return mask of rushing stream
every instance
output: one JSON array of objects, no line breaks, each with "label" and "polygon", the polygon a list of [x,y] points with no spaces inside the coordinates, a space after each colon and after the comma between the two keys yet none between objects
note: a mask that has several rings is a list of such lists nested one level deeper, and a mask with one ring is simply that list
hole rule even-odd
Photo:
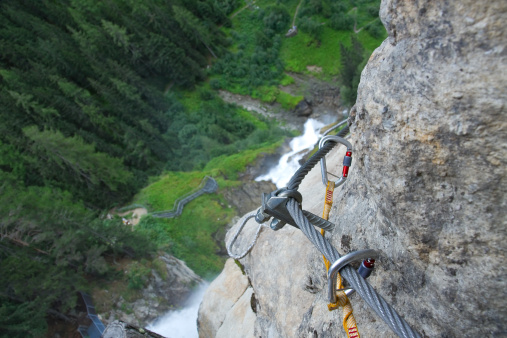
[{"label": "rushing stream", "polygon": [[166,337],[175,338],[198,338],[197,323],[196,325],[199,306],[203,298],[205,292],[209,285],[208,283],[203,283],[193,292],[184,308],[180,310],[171,311],[160,317],[153,323],[147,327],[147,329]]},{"label": "rushing stream", "polygon": [[[319,131],[325,124],[314,119],[308,119],[304,126],[304,131],[302,135],[294,138],[290,141],[291,151],[281,157],[278,164],[272,168],[267,174],[257,177],[255,181],[270,180],[279,188],[284,187],[288,182],[290,178],[300,166],[299,162],[315,145],[318,141],[321,135]],[[189,338],[198,337],[196,324],[199,305],[209,284],[205,283],[198,287],[190,297],[186,305],[183,309],[175,311],[171,311],[160,317],[147,328],[152,331],[164,336],[174,338]]]},{"label": "rushing stream", "polygon": [[290,142],[291,151],[281,157],[278,164],[274,167],[266,174],[260,176],[255,179],[257,181],[271,181],[279,188],[285,187],[293,174],[300,166],[299,162],[315,145],[318,141],[321,135],[319,131],[325,124],[314,119],[308,119],[304,126],[304,131],[302,135],[294,138]]}]

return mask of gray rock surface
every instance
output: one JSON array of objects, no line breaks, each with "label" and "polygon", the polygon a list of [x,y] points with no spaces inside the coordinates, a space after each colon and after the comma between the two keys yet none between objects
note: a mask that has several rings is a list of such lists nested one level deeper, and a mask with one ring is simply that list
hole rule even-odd
[{"label": "gray rock surface", "polygon": [[[248,278],[243,274],[241,270],[232,259],[228,259],[222,272],[210,285],[206,292],[199,309],[198,323],[199,337],[215,337],[218,331],[222,325],[228,314],[245,292],[249,286]],[[240,322],[240,318],[236,318]]]},{"label": "gray rock surface", "polygon": [[140,338],[144,337],[161,338],[165,338],[158,334],[146,329],[137,327],[127,323],[121,321],[115,320],[107,326],[103,333],[101,338]]},{"label": "gray rock surface", "polygon": [[[102,314],[102,318],[106,318],[105,322],[108,323],[118,319],[133,325],[144,327],[169,310],[176,307],[183,306],[186,300],[195,286],[204,281],[197,275],[182,261],[168,254],[164,254],[158,258],[164,263],[165,275],[161,277],[160,273],[153,269],[146,286],[143,290],[140,298],[132,302],[127,302],[121,297],[117,301],[115,309],[106,314]],[[126,307],[130,311],[125,311]]]},{"label": "gray rock surface", "polygon": [[240,214],[244,214],[254,209],[259,207],[261,200],[261,196],[262,192],[271,191],[276,189],[276,187],[272,182],[264,181],[246,181],[241,185],[237,187],[228,188],[223,194],[227,201],[237,209]]},{"label": "gray rock surface", "polygon": [[311,115],[313,111],[312,110],[312,106],[305,98],[298,103],[294,109],[294,113],[298,116],[303,116],[307,117]]},{"label": "gray rock surface", "polygon": [[[506,250],[506,176],[507,142],[505,106],[507,97],[507,40],[506,36],[507,2],[498,0],[485,3],[470,1],[382,1],[380,14],[390,36],[372,55],[362,75],[356,104],[349,119],[354,155],[349,181],[336,192],[330,220],[338,226],[328,237],[340,253],[371,247],[381,252],[377,267],[369,281],[418,332],[427,337],[502,336],[507,333]],[[346,337],[337,313],[327,311],[325,297],[326,289],[325,272],[320,255],[298,229],[288,226],[277,232],[263,231],[251,253],[241,260],[245,267],[255,299],[255,337]],[[356,294],[351,299],[361,335],[367,337],[393,337],[393,333]],[[301,186],[303,209],[321,214],[324,189],[318,167],[311,171]],[[248,245],[257,227],[252,220],[236,243],[237,251]],[[344,149],[332,151],[328,158],[328,169],[339,172]],[[229,240],[237,225],[227,234]]]},{"label": "gray rock surface", "polygon": [[253,289],[249,287],[238,300],[227,314],[222,324],[216,334],[216,338],[234,338],[238,337],[247,338],[254,338],[254,327],[256,319],[256,316],[252,309],[252,297],[254,297]]}]

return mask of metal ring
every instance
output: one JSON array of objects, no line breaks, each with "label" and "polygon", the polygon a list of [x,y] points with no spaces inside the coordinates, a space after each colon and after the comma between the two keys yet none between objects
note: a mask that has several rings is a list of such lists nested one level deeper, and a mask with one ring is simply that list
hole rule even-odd
[{"label": "metal ring", "polygon": [[[359,260],[363,260],[367,258],[375,258],[379,256],[376,250],[370,249],[366,249],[364,250],[354,251],[343,256],[333,263],[328,272],[328,298],[331,303],[336,303],[336,294],[335,290],[337,279],[337,275],[339,271],[345,266],[352,262]],[[351,294],[352,292],[346,291],[347,295]]]},{"label": "metal ring", "polygon": [[290,190],[286,188],[283,188],[279,189],[277,194],[275,195],[278,197],[286,197],[293,198],[300,204],[302,204],[302,199],[303,201],[302,195],[299,191],[295,190]]}]

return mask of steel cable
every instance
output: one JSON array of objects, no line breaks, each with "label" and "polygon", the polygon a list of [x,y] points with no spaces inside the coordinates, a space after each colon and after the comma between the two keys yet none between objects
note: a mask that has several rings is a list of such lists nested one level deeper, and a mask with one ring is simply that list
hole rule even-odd
[{"label": "steel cable", "polygon": [[[379,315],[398,336],[402,337],[413,338],[420,337],[419,333],[413,330],[409,325],[373,288],[368,282],[364,279],[349,265],[346,265],[340,272],[341,274],[374,311]],[[330,262],[334,262],[340,258],[340,254],[325,237],[320,234],[310,223],[303,213],[303,211],[298,203],[295,199],[291,198],[287,204],[287,209],[299,228],[305,235]],[[287,189],[297,189],[304,178],[320,159],[326,155],[337,143],[329,141],[321,148],[304,164],[298,169],[289,182]],[[348,126],[338,133],[342,138],[348,131]]]},{"label": "steel cable", "polygon": [[347,125],[341,130],[340,131],[336,136],[343,137],[341,138],[345,137],[346,133],[347,135],[349,131],[350,130],[348,125]]},{"label": "steel cable", "polygon": [[235,254],[232,252],[232,248],[234,243],[241,232],[243,228],[249,219],[254,218],[257,212],[258,211],[254,211],[247,214],[243,217],[242,223],[239,227],[228,246],[227,245],[227,250],[230,257],[234,259],[240,259],[246,256],[252,249],[256,243],[257,240],[260,234],[263,224],[259,224],[254,239],[251,243],[247,248],[247,249],[240,254]]},{"label": "steel cable", "polygon": [[[299,186],[304,178],[308,173],[315,165],[323,157],[332,149],[333,149],[337,142],[330,140],[321,148],[302,166],[301,166],[291,178],[287,186],[288,190],[298,190]],[[349,131],[349,127],[347,126],[341,130],[336,136],[344,137]]]},{"label": "steel cable", "polygon": [[[372,286],[368,283],[348,264],[340,272],[341,274],[357,292],[369,305],[391,328],[391,329],[401,337],[420,337],[418,333],[414,331],[384,299],[374,290]],[[307,237],[328,260],[333,262],[339,259],[340,255],[336,249],[311,225],[304,215],[299,205],[295,199],[290,199],[287,205],[287,209],[295,221],[299,228]]]},{"label": "steel cable", "polygon": [[287,190],[298,190],[299,186],[304,178],[308,173],[315,165],[323,157],[337,144],[333,141],[329,141],[321,148],[302,166],[301,166],[291,178],[287,186]]}]

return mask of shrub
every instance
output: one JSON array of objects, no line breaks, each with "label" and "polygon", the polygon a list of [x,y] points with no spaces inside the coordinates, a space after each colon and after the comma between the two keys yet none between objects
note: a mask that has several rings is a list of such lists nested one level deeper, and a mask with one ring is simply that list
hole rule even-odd
[{"label": "shrub", "polygon": [[336,13],[331,16],[330,23],[331,28],[335,29],[336,30],[350,30],[353,28],[354,20],[348,15],[344,13]]},{"label": "shrub", "polygon": [[381,21],[375,21],[366,27],[366,30],[373,38],[378,39],[382,37],[385,33],[385,30],[383,26],[380,22]]},{"label": "shrub", "polygon": [[127,273],[128,287],[129,289],[138,290],[144,287],[147,281],[148,281],[149,275],[151,271],[148,267],[144,266],[137,262],[135,262],[130,265],[129,270]]},{"label": "shrub", "polygon": [[301,31],[306,33],[312,37],[318,41],[322,32],[323,28],[320,22],[317,21],[312,18],[307,17],[299,21],[300,22],[299,27]]},{"label": "shrub", "polygon": [[291,18],[287,10],[284,6],[273,5],[265,9],[267,13],[263,19],[265,27],[272,30],[276,32],[283,32],[287,27],[290,23]]},{"label": "shrub", "polygon": [[378,17],[379,15],[379,7],[377,6],[368,6],[367,9],[366,8],[368,14],[373,17]]},{"label": "shrub", "polygon": [[221,89],[221,85],[220,80],[216,79],[211,79],[209,83],[211,88],[215,90],[217,90]]}]

